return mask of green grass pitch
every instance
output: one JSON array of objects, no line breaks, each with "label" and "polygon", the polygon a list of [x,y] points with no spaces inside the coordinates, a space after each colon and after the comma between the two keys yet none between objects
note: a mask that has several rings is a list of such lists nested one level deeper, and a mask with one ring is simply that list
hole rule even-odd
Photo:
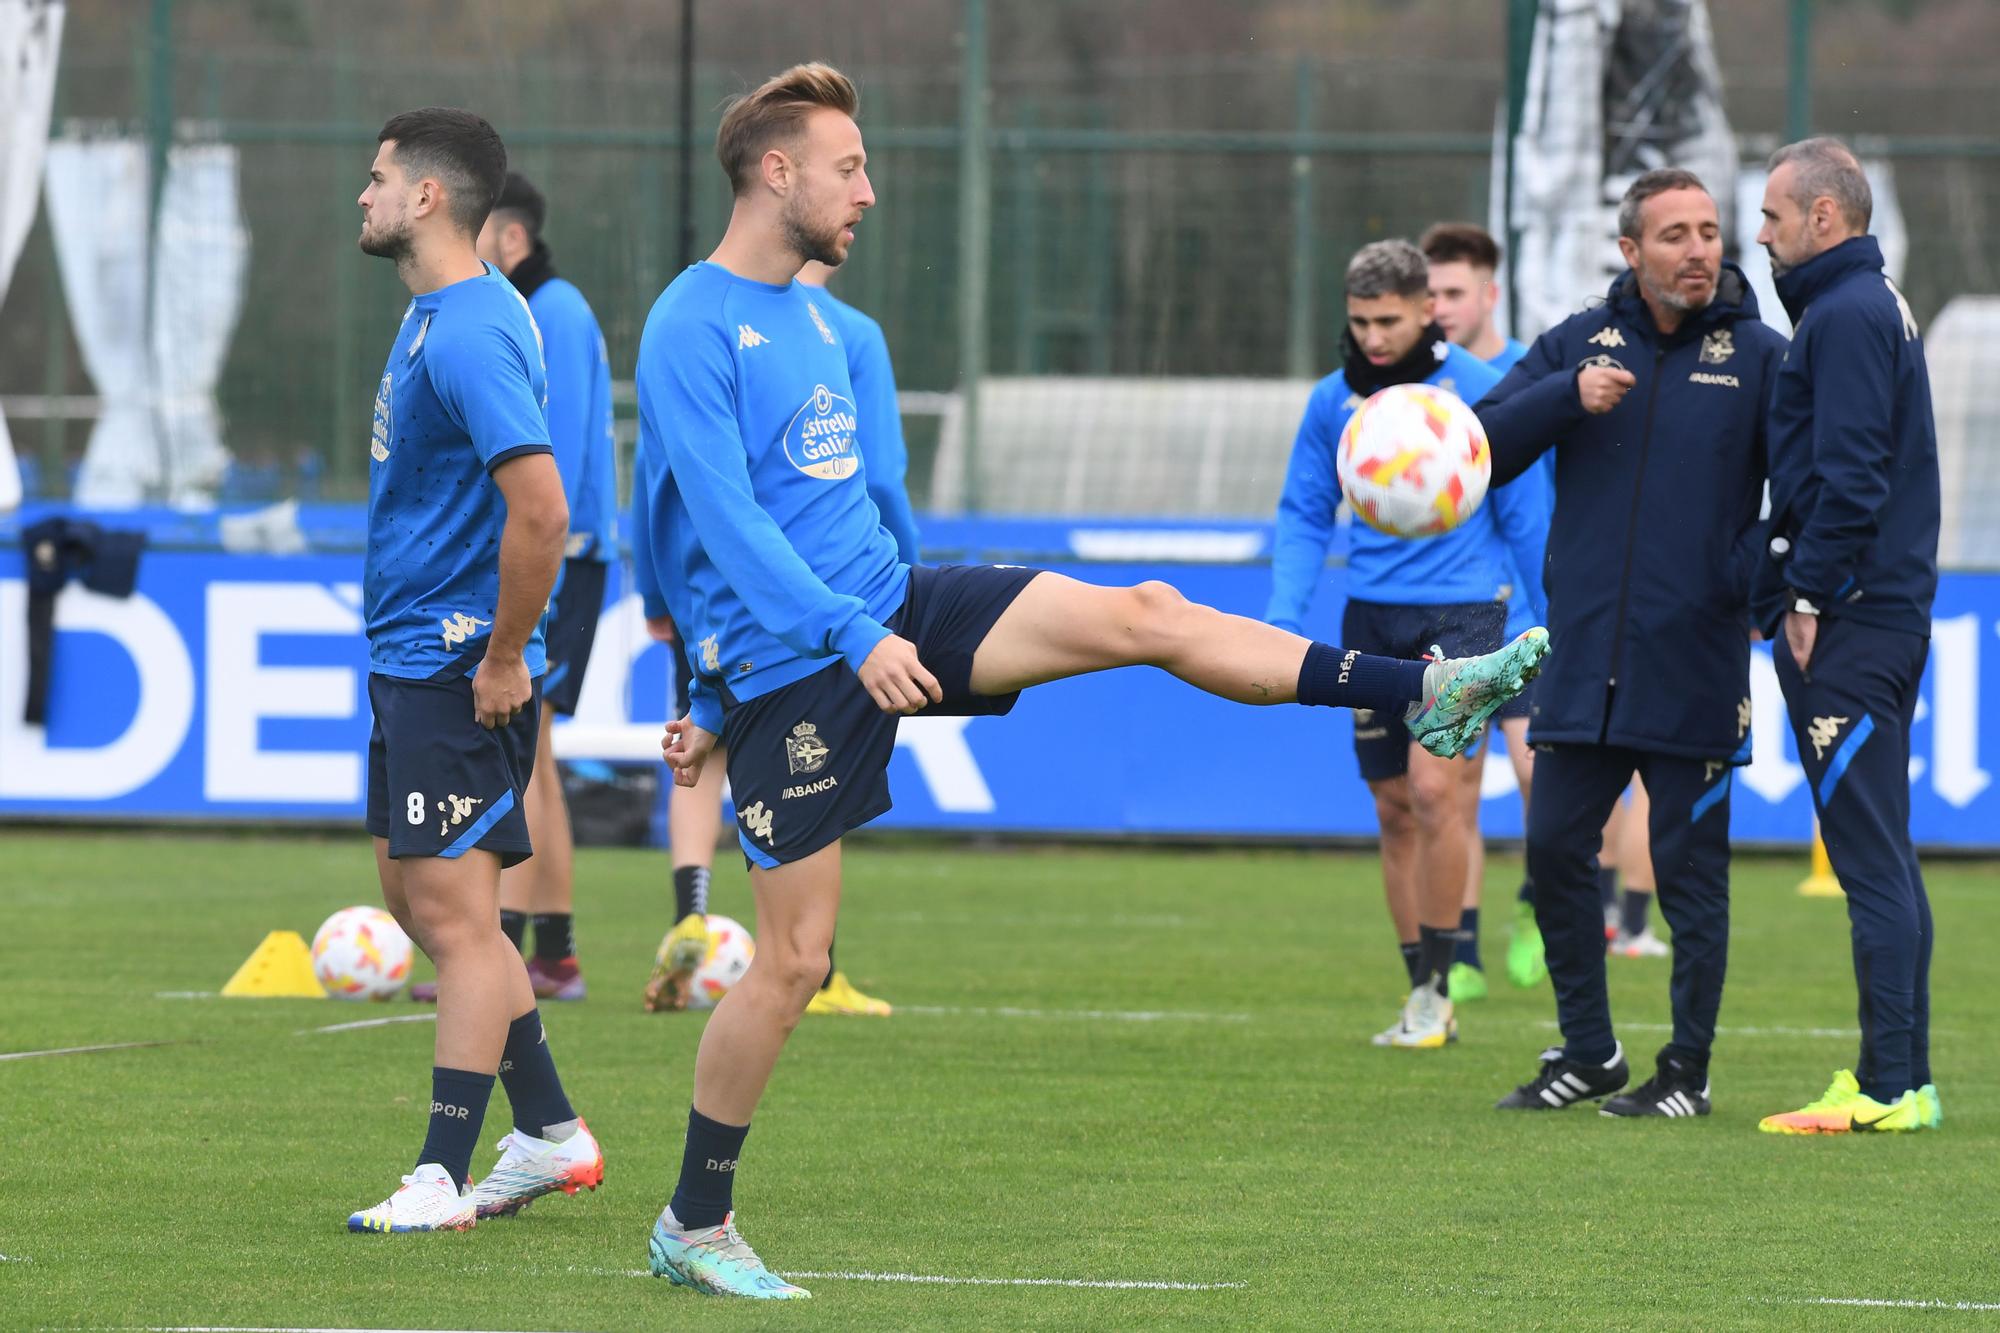
[{"label": "green grass pitch", "polygon": [[[215,991],[268,928],[311,930],[334,908],[376,900],[366,839],[11,831],[0,851],[7,945],[0,973],[0,1052],[153,1040],[159,1048],[0,1062],[0,1328],[207,1326],[591,1330],[655,1328],[1769,1328],[1967,1325],[2000,1319],[2000,1045],[1986,1025],[2000,1004],[2000,879],[1991,865],[1933,864],[1935,1055],[1947,1120],[1941,1132],[1848,1141],[1758,1135],[1757,1117],[1807,1101],[1854,1055],[1854,1006],[1844,905],[1794,895],[1803,860],[1740,860],[1712,1118],[1622,1123],[1584,1109],[1530,1117],[1489,1109],[1554,1037],[1550,990],[1514,991],[1500,971],[1517,862],[1495,858],[1485,937],[1493,998],[1461,1009],[1463,1041],[1441,1054],[1375,1050],[1366,1039],[1393,1018],[1401,986],[1372,857],[1326,853],[1116,849],[998,850],[877,843],[852,847],[839,956],[857,983],[901,1006],[894,1019],[806,1019],[749,1136],[736,1195],[744,1233],[779,1272],[1218,1285],[1198,1290],[804,1279],[816,1299],[797,1307],[720,1303],[644,1277],[647,1231],[677,1172],[700,1016],[645,1016],[636,999],[672,900],[658,853],[583,851],[576,867],[588,1002],[545,1009],[566,1083],[609,1154],[605,1187],[455,1236],[347,1235],[345,1215],[389,1193],[421,1140],[432,1028],[419,1022],[316,1035],[319,1025],[421,1012],[413,1005],[159,997],[161,992]],[[1612,960],[1613,1002],[1637,1077],[1665,1038],[1667,963]],[[741,860],[723,857],[714,908],[751,919]],[[508,1125],[497,1091],[475,1170]]]}]

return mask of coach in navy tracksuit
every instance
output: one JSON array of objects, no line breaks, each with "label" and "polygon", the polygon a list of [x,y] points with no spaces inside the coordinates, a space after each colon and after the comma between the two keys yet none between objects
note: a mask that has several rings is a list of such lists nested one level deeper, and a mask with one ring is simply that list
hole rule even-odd
[{"label": "coach in navy tracksuit", "polygon": [[1555,1109],[1620,1091],[1629,1068],[1613,1031],[1605,982],[1605,944],[1594,868],[1606,819],[1636,771],[1651,797],[1650,828],[1660,907],[1673,929],[1673,1033],[1652,1080],[1605,1105],[1610,1114],[1685,1116],[1709,1111],[1707,1068],[1727,962],[1730,773],[1749,758],[1749,583],[1763,535],[1757,521],[1765,472],[1765,408],[1785,340],[1758,319],[1755,299],[1740,270],[1723,262],[1717,207],[1699,180],[1685,170],[1652,170],[1634,182],[1620,207],[1620,249],[1631,268],[1611,285],[1607,299],[1549,330],[1477,408],[1493,446],[1496,485],[1556,448],[1556,501],[1544,570],[1553,645],[1531,712],[1530,739],[1536,749],[1536,796],[1529,809],[1528,863],[1565,1045],[1544,1054],[1541,1073],[1499,1103],[1503,1109]]},{"label": "coach in navy tracksuit", "polygon": [[1773,158],[1759,240],[1771,254],[1778,293],[1797,329],[1776,385],[1770,417],[1772,528],[1756,584],[1758,623],[1774,641],[1774,659],[1829,854],[1847,896],[1859,993],[1860,1057],[1852,1076],[1842,1070],[1828,1096],[1797,1112],[1769,1117],[1761,1127],[1778,1132],[1917,1129],[1940,1119],[1928,1061],[1928,974],[1932,940],[1931,916],[1909,830],[1910,731],[1928,651],[1940,521],[1940,480],[1926,359],[1912,311],[1883,270],[1882,250],[1867,232],[1872,201],[1866,179],[1850,152],[1833,140],[1815,139],[1781,149]]}]

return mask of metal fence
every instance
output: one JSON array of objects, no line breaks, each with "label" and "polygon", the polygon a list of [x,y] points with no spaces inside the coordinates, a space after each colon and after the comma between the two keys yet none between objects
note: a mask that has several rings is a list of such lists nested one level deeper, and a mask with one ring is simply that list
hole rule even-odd
[{"label": "metal fence", "polygon": [[[682,132],[679,8],[640,0],[412,4],[407,1],[72,0],[55,116],[59,133],[141,132],[155,143],[221,141],[238,147],[251,253],[247,299],[219,391],[238,495],[359,496],[370,391],[405,298],[389,267],[357,252],[355,204],[378,126],[393,111],[431,102],[480,108],[506,136],[514,163],[546,191],[556,263],[594,302],[617,368],[630,367],[647,308],[679,264],[684,202],[699,255],[721,234],[729,201],[708,149],[722,99],[800,57],[834,60],[861,83],[871,170],[880,198],[836,290],[882,320],[906,388],[949,392],[982,376],[1307,377],[1332,368],[1345,257],[1359,244],[1447,217],[1486,218],[1495,120],[1508,95],[1508,46],[1535,5],[1357,0],[1080,0],[1063,6],[950,0],[695,3],[694,123]],[[2000,49],[2000,10],[1987,0],[1729,3],[1711,4],[1732,122],[1752,155],[1804,127],[1845,133],[1893,162],[1911,242],[1905,289],[1924,321],[1958,293],[2000,290],[1991,238],[2000,219],[2000,140],[1979,110]],[[45,216],[31,238],[0,318],[0,397],[42,494],[60,495],[88,434],[92,390],[69,329]],[[911,417],[915,491],[927,494],[933,417]],[[684,141],[697,156],[685,201],[677,167]]]}]

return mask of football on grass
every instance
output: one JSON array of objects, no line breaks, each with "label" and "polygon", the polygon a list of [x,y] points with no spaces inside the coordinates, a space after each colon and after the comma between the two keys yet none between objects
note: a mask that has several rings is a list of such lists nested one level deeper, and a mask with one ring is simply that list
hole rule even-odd
[{"label": "football on grass", "polygon": [[689,1009],[711,1009],[746,972],[754,955],[754,942],[748,930],[730,917],[710,913],[707,918],[710,935],[709,955],[693,975],[688,1002]]},{"label": "football on grass", "polygon": [[407,981],[412,959],[412,943],[391,914],[381,908],[358,906],[337,911],[324,922],[313,938],[311,953],[315,975],[327,992],[335,998],[357,1000],[385,1000],[394,996]]},{"label": "football on grass", "polygon": [[1337,473],[1343,492],[1356,514],[1372,528],[1393,536],[1413,538],[1436,536],[1456,528],[1476,511],[1486,495],[1491,475],[1490,451],[1484,429],[1470,407],[1448,389],[1425,383],[1392,385],[1370,396],[1356,409],[1342,433],[1337,452]]}]

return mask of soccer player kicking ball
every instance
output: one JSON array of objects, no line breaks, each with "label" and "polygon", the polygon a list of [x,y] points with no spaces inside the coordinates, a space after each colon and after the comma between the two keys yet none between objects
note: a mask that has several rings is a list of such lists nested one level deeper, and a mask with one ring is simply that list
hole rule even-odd
[{"label": "soccer player kicking ball", "polygon": [[[561,558],[569,517],[544,418],[545,375],[537,331],[523,299],[497,270],[477,259],[473,243],[506,175],[505,147],[488,122],[466,111],[433,108],[400,114],[383,126],[362,207],[361,249],[392,261],[412,297],[379,384],[373,420],[364,596],[372,710],[367,815],[387,907],[438,968],[438,1015],[428,1133],[414,1169],[387,1200],[348,1217],[350,1231],[467,1230],[480,1217],[511,1213],[545,1193],[599,1184],[603,1155],[562,1090],[522,958],[501,930],[498,905],[500,870],[531,855],[523,798],[534,763],[545,654],[539,626]],[[514,1127],[492,1172],[473,1189],[464,1185],[497,1072],[512,1104]]]},{"label": "soccer player kicking ball", "polygon": [[873,200],[851,82],[837,71],[815,63],[786,70],[728,108],[718,131],[718,155],[735,191],[729,229],[710,259],[683,272],[654,305],[642,338],[637,373],[643,453],[650,473],[649,555],[697,671],[690,716],[668,723],[665,756],[681,786],[694,784],[717,741],[725,745],[757,910],[757,957],[711,1016],[700,1044],[681,1177],[650,1238],[652,1272],[709,1293],[784,1300],[808,1294],[767,1270],[733,1225],[732,1188],[752,1115],[787,1038],[826,974],[841,889],[841,837],[890,808],[886,769],[901,715],[1003,715],[1026,686],[1117,666],[1154,665],[1214,694],[1247,703],[1297,702],[1391,709],[1433,753],[1456,754],[1537,668],[1549,644],[1541,629],[1487,656],[1428,663],[1362,656],[1189,602],[1163,582],[1110,589],[1023,567],[908,567],[867,494],[855,399],[838,330],[794,277],[808,258],[838,266]]}]

